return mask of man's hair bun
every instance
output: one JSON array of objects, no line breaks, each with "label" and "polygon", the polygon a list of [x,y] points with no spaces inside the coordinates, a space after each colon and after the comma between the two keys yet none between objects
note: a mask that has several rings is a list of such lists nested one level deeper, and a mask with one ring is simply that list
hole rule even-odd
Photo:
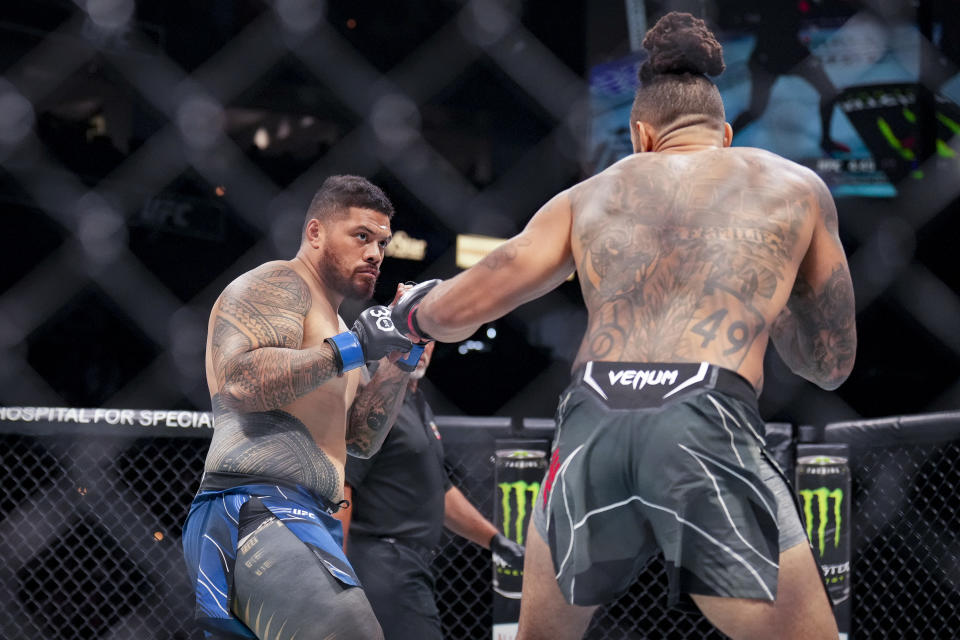
[{"label": "man's hair bun", "polygon": [[657,75],[690,73],[717,76],[725,69],[721,46],[703,20],[688,13],[670,12],[662,17],[648,32],[642,43],[649,55],[648,60],[642,65],[639,74],[641,81],[647,82]]}]

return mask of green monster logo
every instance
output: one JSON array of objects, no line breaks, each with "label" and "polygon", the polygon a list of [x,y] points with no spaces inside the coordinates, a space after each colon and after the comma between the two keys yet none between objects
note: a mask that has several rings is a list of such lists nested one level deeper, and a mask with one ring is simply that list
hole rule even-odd
[{"label": "green monster logo", "polygon": [[[540,482],[515,481],[515,482],[497,484],[502,494],[502,503],[503,529],[506,536],[514,540],[519,544],[523,545],[523,526],[527,513],[528,495],[530,505],[535,504],[540,487]],[[516,515],[511,520],[511,495],[516,495]]]},{"label": "green monster logo", "polygon": [[825,533],[828,517],[829,500],[834,499],[834,506],[833,510],[835,522],[834,541],[834,548],[839,548],[842,522],[841,507],[843,499],[843,490],[838,488],[832,490],[826,487],[821,487],[816,489],[803,489],[798,492],[802,500],[806,525],[806,533],[811,542],[814,542],[813,535],[813,503],[815,497],[818,505],[818,523],[817,540],[820,556],[824,556],[825,548]]}]

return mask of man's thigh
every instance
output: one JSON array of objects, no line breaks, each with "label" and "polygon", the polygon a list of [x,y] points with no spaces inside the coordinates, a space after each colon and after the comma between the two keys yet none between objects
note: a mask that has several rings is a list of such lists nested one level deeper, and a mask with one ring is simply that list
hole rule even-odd
[{"label": "man's thigh", "polygon": [[295,635],[298,640],[322,639],[329,638],[366,640],[383,636],[363,589],[356,587],[349,587],[337,581],[323,565],[311,549],[294,535],[277,518],[270,518],[240,545],[235,565],[233,613],[261,639],[290,638]]},{"label": "man's thigh", "polygon": [[768,601],[696,595],[691,596],[704,615],[719,629],[735,640],[776,638],[784,640],[837,640],[838,628],[819,572],[808,544],[800,543],[780,554],[776,601]]},{"label": "man's thigh", "polygon": [[582,638],[597,606],[584,607],[569,604],[565,599],[556,580],[554,565],[548,545],[543,539],[531,520],[527,533],[519,626],[517,640],[560,640]]}]

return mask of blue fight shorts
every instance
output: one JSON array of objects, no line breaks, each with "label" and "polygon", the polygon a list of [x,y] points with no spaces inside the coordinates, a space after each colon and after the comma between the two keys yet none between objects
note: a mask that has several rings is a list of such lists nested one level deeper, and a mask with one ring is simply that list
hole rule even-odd
[{"label": "blue fight shorts", "polygon": [[304,487],[259,483],[236,486],[221,490],[201,490],[194,499],[183,528],[182,540],[187,569],[196,594],[195,618],[204,630],[239,638],[257,638],[231,611],[233,592],[233,573],[237,552],[240,508],[254,496],[299,539],[311,549],[322,564],[337,581],[348,586],[359,586],[359,581],[343,551],[343,539],[341,523],[330,515],[337,507]]}]

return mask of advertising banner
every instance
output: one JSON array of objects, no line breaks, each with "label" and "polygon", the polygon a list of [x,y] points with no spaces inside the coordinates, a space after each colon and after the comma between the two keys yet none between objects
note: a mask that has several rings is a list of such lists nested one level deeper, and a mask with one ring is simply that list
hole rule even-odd
[{"label": "advertising banner", "polygon": [[[503,535],[522,545],[526,545],[526,531],[547,465],[545,450],[526,447],[509,447],[509,441],[498,441],[495,453],[495,494],[494,521]],[[494,600],[493,605],[493,640],[514,640],[516,633],[522,584],[522,571],[507,566],[495,557],[493,569]]]},{"label": "advertising banner", "polygon": [[797,448],[796,481],[798,498],[802,512],[807,535],[813,547],[813,551],[822,571],[827,590],[836,615],[842,638],[850,638],[851,550],[851,504],[852,495],[848,448],[846,444],[816,445],[799,444]]}]

